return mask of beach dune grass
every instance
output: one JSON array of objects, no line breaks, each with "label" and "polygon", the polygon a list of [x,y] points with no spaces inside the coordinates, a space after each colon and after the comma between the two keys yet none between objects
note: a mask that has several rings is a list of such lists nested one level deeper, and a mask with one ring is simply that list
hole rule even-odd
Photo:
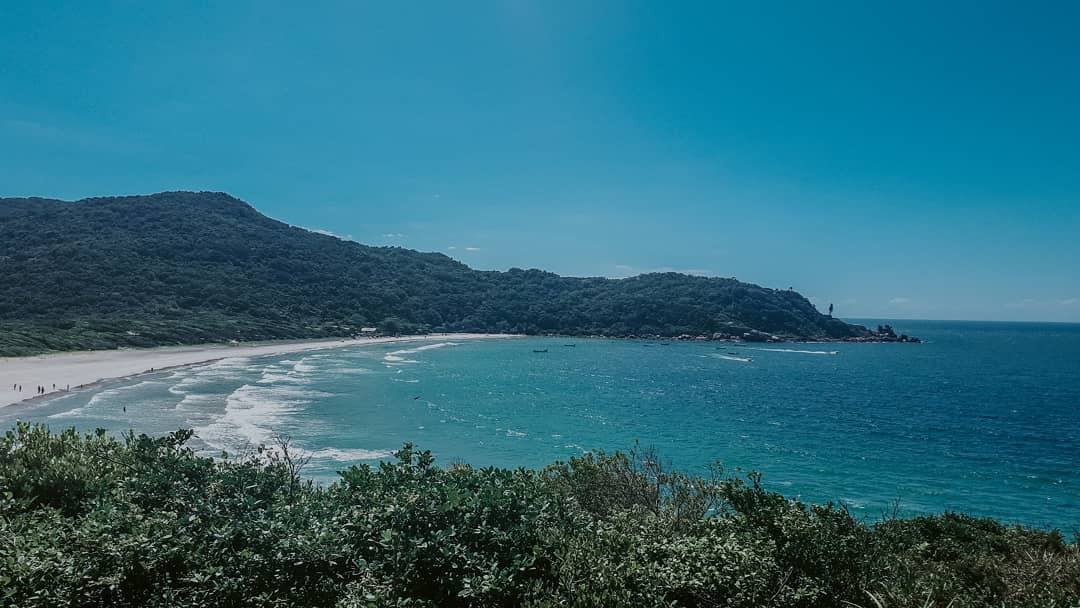
[{"label": "beach dune grass", "polygon": [[0,439],[0,597],[7,606],[660,606],[921,606],[1074,606],[1080,599],[1080,552],[1058,532],[1022,528],[957,514],[863,523],[835,505],[806,505],[766,490],[759,475],[692,476],[669,470],[656,455],[637,449],[624,454],[590,454],[538,470],[437,466],[431,454],[407,445],[389,462],[347,468],[336,483],[321,488],[303,478],[303,454],[284,442],[240,456],[200,457],[185,446],[190,430],[158,438],[128,434],[121,438],[21,423]]}]

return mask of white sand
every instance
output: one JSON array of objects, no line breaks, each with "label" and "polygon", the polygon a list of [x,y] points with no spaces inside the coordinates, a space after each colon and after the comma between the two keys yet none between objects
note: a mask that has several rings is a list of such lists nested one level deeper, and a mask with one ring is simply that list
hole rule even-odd
[{"label": "white sand", "polygon": [[[103,380],[125,377],[167,368],[205,363],[229,357],[247,357],[282,354],[296,352],[388,343],[439,340],[458,340],[504,338],[513,336],[497,334],[431,334],[423,336],[345,339],[296,342],[280,342],[233,345],[206,345],[76,352],[12,358],[0,358],[0,408],[34,398],[47,399],[63,395],[69,386],[72,391],[88,387]],[[46,394],[40,397],[35,393],[38,386],[46,387]],[[22,392],[12,389],[16,384],[22,384]]]}]

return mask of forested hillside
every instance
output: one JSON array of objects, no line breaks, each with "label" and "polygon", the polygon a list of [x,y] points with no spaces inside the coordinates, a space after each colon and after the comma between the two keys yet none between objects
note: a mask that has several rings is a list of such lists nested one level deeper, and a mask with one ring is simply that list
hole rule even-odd
[{"label": "forested hillside", "polygon": [[794,291],[769,289],[733,280],[664,273],[623,279],[563,277],[538,270],[476,271],[446,256],[394,247],[371,247],[312,232],[268,218],[244,202],[222,193],[173,192],[144,196],[96,198],[72,202],[43,199],[0,199],[0,265],[4,276],[0,296],[0,356],[56,350],[348,335],[361,326],[376,325],[389,332],[457,331],[578,334],[608,336],[702,334],[753,329],[788,337],[839,338],[865,334],[865,330],[820,314],[809,301]]}]

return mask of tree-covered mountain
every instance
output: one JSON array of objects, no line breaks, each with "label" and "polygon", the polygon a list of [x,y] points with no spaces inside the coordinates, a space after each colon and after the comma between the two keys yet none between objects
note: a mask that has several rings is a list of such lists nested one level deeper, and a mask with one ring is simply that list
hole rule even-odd
[{"label": "tree-covered mountain", "polygon": [[791,338],[840,338],[864,335],[866,330],[820,314],[808,300],[794,291],[769,289],[731,279],[664,273],[621,279],[564,277],[538,270],[476,271],[444,255],[391,247],[372,247],[316,233],[268,218],[242,201],[222,193],[169,192],[146,196],[94,198],[72,202],[35,198],[0,198],[0,264],[4,277],[0,293],[0,354],[12,355],[55,350],[347,335],[372,324],[388,332],[453,331],[578,334],[607,336],[733,333],[754,329]]}]

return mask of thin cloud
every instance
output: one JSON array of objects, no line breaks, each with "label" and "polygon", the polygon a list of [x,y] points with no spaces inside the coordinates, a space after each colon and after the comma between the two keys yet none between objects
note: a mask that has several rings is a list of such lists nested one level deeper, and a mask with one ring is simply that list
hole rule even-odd
[{"label": "thin cloud", "polygon": [[73,126],[60,126],[31,120],[17,119],[7,119],[0,123],[0,131],[5,131],[19,136],[31,138],[59,145],[75,145],[110,152],[137,152],[145,150],[145,146],[128,139],[122,139],[108,133],[93,131]]},{"label": "thin cloud", "polygon": [[1007,307],[1014,308],[1018,308],[1039,307],[1043,308],[1055,306],[1072,306],[1080,304],[1080,298],[1071,297],[1060,299],[1038,299],[1029,297],[1013,303],[1007,304]]},{"label": "thin cloud", "polygon": [[353,235],[341,235],[333,232],[329,230],[317,228],[309,228],[300,226],[300,228],[318,234],[335,238],[341,240],[353,240]]},{"label": "thin cloud", "polygon": [[382,234],[383,239],[384,238],[390,239],[403,238],[405,235],[402,233],[386,233]]},{"label": "thin cloud", "polygon": [[644,268],[623,264],[617,264],[614,266],[615,272],[615,276],[622,277],[628,277],[642,274],[661,273],[677,273],[698,276],[711,276],[716,274],[710,270],[705,269],[683,268],[678,268],[667,266],[651,268]]},{"label": "thin cloud", "polygon": [[445,249],[452,251],[457,249],[457,247],[455,246],[449,246]]},{"label": "thin cloud", "polygon": [[466,251],[473,252],[480,251],[480,248],[476,247],[465,247],[464,250]]},{"label": "thin cloud", "polygon": [[905,297],[895,297],[891,299],[887,302],[891,305],[901,305],[910,303],[912,299]]}]

